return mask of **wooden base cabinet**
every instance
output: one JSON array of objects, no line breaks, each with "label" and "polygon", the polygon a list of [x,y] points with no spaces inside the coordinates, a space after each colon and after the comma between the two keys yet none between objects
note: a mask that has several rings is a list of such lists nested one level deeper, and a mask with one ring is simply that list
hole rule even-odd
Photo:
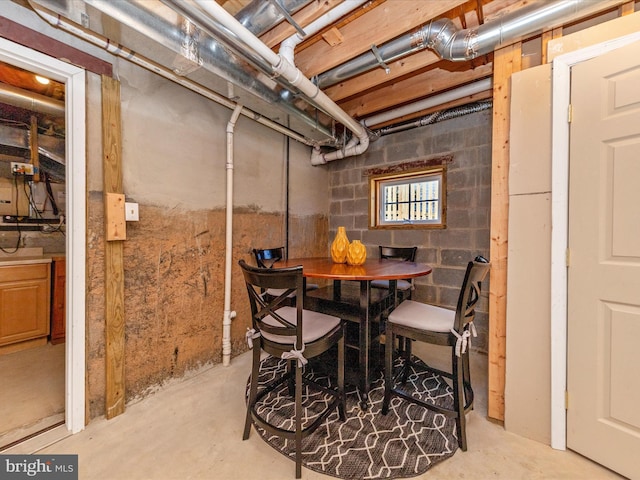
[{"label": "wooden base cabinet", "polygon": [[47,259],[46,263],[0,266],[0,347],[41,338],[45,339],[49,334],[50,325],[49,318],[50,286],[50,263]]},{"label": "wooden base cabinet", "polygon": [[51,329],[50,340],[52,344],[58,344],[65,341],[66,329],[66,261],[65,257],[52,257],[52,280],[51,303]]}]

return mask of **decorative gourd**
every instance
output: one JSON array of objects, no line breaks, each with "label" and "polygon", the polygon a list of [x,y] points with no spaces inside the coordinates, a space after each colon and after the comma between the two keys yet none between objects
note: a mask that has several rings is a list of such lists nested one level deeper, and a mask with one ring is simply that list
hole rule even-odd
[{"label": "decorative gourd", "polygon": [[331,257],[334,263],[345,263],[347,259],[347,253],[349,245],[349,241],[346,232],[345,227],[339,226],[335,237],[331,245]]},{"label": "decorative gourd", "polygon": [[347,255],[347,263],[350,265],[361,265],[365,262],[366,258],[366,248],[364,244],[362,244],[360,240],[353,240],[348,248]]}]

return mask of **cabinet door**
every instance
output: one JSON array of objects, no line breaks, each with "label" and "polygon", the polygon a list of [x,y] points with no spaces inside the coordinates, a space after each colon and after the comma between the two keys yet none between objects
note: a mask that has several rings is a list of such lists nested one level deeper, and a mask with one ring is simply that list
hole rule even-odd
[{"label": "cabinet door", "polygon": [[0,345],[4,345],[49,335],[49,305],[50,277],[48,264],[37,265],[2,267],[0,274]]}]

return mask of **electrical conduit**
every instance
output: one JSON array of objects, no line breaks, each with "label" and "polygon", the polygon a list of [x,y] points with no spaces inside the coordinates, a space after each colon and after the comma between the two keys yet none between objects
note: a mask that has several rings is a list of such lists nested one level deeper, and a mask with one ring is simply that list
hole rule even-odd
[{"label": "electrical conduit", "polygon": [[242,105],[237,104],[227,125],[226,132],[227,143],[226,178],[226,224],[225,253],[224,305],[223,328],[222,346],[223,356],[223,365],[227,367],[230,363],[231,353],[231,320],[236,317],[236,312],[230,310],[231,294],[231,275],[233,246],[232,241],[233,215],[233,173],[234,161],[233,142],[235,125],[242,110]]}]

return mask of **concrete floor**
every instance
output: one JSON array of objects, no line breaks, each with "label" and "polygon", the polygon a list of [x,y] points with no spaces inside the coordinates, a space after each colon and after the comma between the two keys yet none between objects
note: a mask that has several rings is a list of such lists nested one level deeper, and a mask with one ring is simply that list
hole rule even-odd
[{"label": "concrete floor", "polygon": [[[250,354],[244,354],[233,359],[229,367],[217,366],[205,369],[186,379],[177,381],[136,403],[128,405],[125,413],[111,420],[94,419],[83,432],[64,438],[66,431],[61,427],[4,453],[79,454],[79,477],[83,480],[127,480],[244,479],[278,480],[294,478],[294,463],[272,449],[253,430],[248,441],[241,440],[245,411],[243,397],[246,382],[250,369]],[[472,354],[472,367],[476,402],[475,409],[467,415],[468,452],[457,451],[454,456],[437,465],[418,478],[433,480],[462,478],[485,479],[621,479],[618,475],[570,451],[558,451],[544,445],[504,431],[503,427],[486,419],[486,355]],[[303,468],[303,479],[332,478]]]}]

